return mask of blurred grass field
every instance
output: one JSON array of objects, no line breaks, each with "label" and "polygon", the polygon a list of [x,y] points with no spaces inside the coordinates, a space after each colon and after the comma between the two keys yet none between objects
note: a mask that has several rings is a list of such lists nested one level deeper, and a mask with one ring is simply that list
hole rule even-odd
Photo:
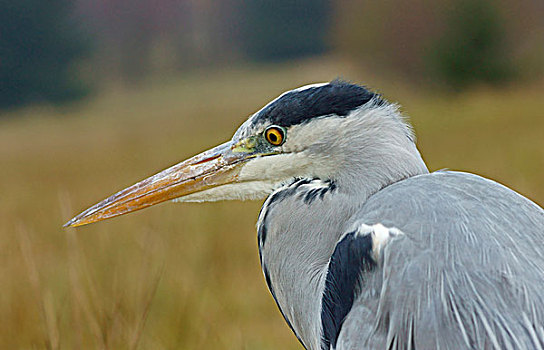
[{"label": "blurred grass field", "polygon": [[129,90],[113,86],[86,103],[60,109],[37,107],[13,111],[0,120],[0,265],[0,349],[48,348],[149,349],[301,349],[300,345],[285,324],[266,288],[259,265],[255,229],[260,202],[225,202],[205,204],[165,204],[124,217],[78,229],[63,230],[61,225],[72,216],[114,192],[185,158],[226,140],[248,115],[285,90],[309,83],[341,77],[376,88],[392,101],[399,102],[415,127],[421,152],[432,170],[446,168],[471,171],[494,179],[515,189],[540,204],[544,205],[544,89],[542,85],[526,87],[514,86],[492,91],[483,87],[464,94],[428,93],[391,79],[387,80],[343,65],[340,69],[328,59],[271,66],[196,72],[184,78],[156,82],[144,88]]}]

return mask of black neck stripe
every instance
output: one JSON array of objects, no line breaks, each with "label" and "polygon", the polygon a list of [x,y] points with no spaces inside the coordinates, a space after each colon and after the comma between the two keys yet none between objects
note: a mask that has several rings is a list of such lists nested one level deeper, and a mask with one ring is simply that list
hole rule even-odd
[{"label": "black neck stripe", "polygon": [[322,349],[329,350],[331,347],[335,348],[342,325],[345,319],[352,307],[358,289],[363,281],[363,273],[370,271],[377,265],[372,258],[372,239],[371,235],[361,235],[355,231],[345,235],[342,239],[336,246],[330,260],[326,278],[325,287],[322,298],[322,304],[321,317],[323,333],[322,344]]}]

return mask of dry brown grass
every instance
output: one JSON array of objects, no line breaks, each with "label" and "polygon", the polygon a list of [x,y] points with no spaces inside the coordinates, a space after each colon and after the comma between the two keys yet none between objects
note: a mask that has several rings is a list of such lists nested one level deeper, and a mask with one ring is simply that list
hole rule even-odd
[{"label": "dry brown grass", "polygon": [[173,349],[300,349],[298,343],[284,323],[265,286],[259,266],[254,227],[260,203],[227,202],[208,204],[161,205],[135,214],[75,230],[65,230],[60,227],[69,217],[113,192],[191,155],[225,140],[250,113],[287,88],[343,76],[377,86],[403,104],[418,132],[420,148],[432,169],[445,168],[470,170],[488,176],[517,189],[542,205],[544,201],[544,108],[543,89],[510,88],[500,91],[479,90],[456,96],[433,96],[364,75],[348,66],[337,66],[326,60],[260,69],[256,67],[224,72],[201,72],[185,78],[130,91],[114,88],[85,104],[61,110],[33,108],[12,112],[14,118],[0,119],[0,286],[0,349],[26,348]]}]

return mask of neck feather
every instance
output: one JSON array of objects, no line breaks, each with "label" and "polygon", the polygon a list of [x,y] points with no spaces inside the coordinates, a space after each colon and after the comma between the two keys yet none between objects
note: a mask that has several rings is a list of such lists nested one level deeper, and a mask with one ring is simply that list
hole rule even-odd
[{"label": "neck feather", "polygon": [[302,179],[281,187],[268,197],[261,211],[258,223],[259,247],[262,265],[267,283],[283,315],[301,342],[309,349],[320,349],[322,333],[321,316],[321,301],[324,290],[328,263],[338,241],[347,229],[351,218],[370,196],[389,185],[409,177],[429,172],[416,147],[411,130],[401,117],[395,106],[385,105],[356,111],[344,119],[325,118],[323,122],[332,125],[321,125],[323,130],[333,127],[336,122],[341,123],[340,134],[333,134],[334,139],[323,138],[322,142],[315,142],[303,152],[306,159],[314,159],[317,165],[314,179]]}]

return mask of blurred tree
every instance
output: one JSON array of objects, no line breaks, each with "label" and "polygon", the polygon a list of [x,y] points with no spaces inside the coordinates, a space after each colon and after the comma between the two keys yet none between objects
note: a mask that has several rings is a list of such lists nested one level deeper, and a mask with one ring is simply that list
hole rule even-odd
[{"label": "blurred tree", "polygon": [[380,1],[351,0],[335,2],[335,14],[333,30],[335,48],[341,53],[360,64],[364,64],[366,69],[376,70],[386,74],[390,73],[396,79],[400,73],[410,76],[410,80],[425,79],[425,64],[423,60],[427,47],[440,31],[442,22],[440,17],[444,7],[444,1],[414,0],[410,1],[396,0]]},{"label": "blurred tree", "polygon": [[145,83],[151,77],[163,77],[184,72],[191,69],[229,62],[241,56],[239,47],[236,43],[237,21],[233,19],[238,0],[122,0],[112,1],[76,0],[76,9],[91,32],[96,43],[93,53],[94,69],[103,79],[117,81],[129,85]]},{"label": "blurred tree", "polygon": [[88,51],[88,43],[70,17],[70,11],[69,2],[64,0],[51,0],[47,1],[37,0],[0,0],[0,108],[14,106],[32,102],[47,101],[57,103],[77,98],[83,96],[86,90],[76,77],[73,70],[75,61]]},{"label": "blurred tree", "polygon": [[456,3],[453,11],[449,12],[446,21],[447,27],[442,36],[434,43],[433,48],[429,53],[428,59],[431,67],[435,69],[437,74],[450,85],[456,88],[461,88],[479,81],[494,83],[502,82],[513,77],[514,69],[513,64],[508,53],[509,49],[506,40],[504,22],[495,4],[487,0],[463,0]]},{"label": "blurred tree", "polygon": [[326,41],[330,28],[331,1],[327,0],[278,0],[274,1],[260,0],[241,1],[239,7],[239,26],[240,42],[242,49],[249,58],[260,61],[268,61],[283,60],[322,53],[327,49]]},{"label": "blurred tree", "polygon": [[389,74],[389,79],[407,78],[412,82],[425,83],[430,86],[442,84],[463,88],[478,81],[499,83],[510,78],[528,78],[537,79],[543,76],[544,40],[544,0],[519,0],[515,1],[501,0],[416,0],[408,1],[398,0],[378,1],[356,0],[334,0],[334,23],[332,27],[333,44],[335,50],[367,70],[379,71],[380,75]]}]

